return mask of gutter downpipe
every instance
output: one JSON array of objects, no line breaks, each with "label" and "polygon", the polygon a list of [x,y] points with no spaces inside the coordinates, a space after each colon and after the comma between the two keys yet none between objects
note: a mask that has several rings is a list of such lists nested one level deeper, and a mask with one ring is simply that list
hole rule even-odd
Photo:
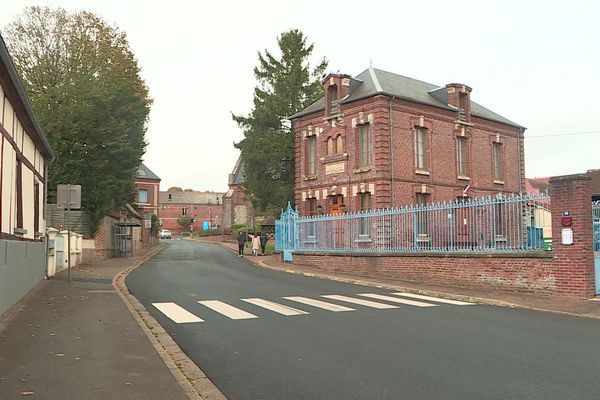
[{"label": "gutter downpipe", "polygon": [[393,129],[392,106],[392,102],[395,98],[395,96],[392,96],[389,101],[389,105],[388,120],[390,136],[390,165],[391,187],[391,191],[390,189],[391,201],[390,208],[395,207],[395,182],[394,155]]},{"label": "gutter downpipe", "polygon": [[521,155],[522,151],[521,144],[521,138],[523,138],[523,143],[524,141],[524,128],[520,128],[518,132],[517,143],[518,160],[519,170],[519,191],[521,194],[524,190],[522,181],[523,177],[524,171],[522,171],[522,166]]}]

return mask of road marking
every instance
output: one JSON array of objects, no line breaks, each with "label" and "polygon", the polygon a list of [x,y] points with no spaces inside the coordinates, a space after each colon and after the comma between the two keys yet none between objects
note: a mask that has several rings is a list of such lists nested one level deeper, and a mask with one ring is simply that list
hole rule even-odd
[{"label": "road marking", "polygon": [[323,301],[297,296],[292,296],[290,297],[284,297],[285,299],[305,304],[330,311],[337,312],[350,311],[354,311],[354,309],[347,307],[325,302]]},{"label": "road marking", "polygon": [[298,309],[266,300],[258,298],[246,298],[241,300],[258,306],[277,313],[288,316],[309,314],[309,313]]},{"label": "road marking", "polygon": [[416,301],[404,299],[388,296],[378,294],[368,293],[364,294],[359,294],[359,296],[369,297],[372,298],[387,301],[403,304],[415,306],[420,307],[435,307],[439,305]]},{"label": "road marking", "polygon": [[323,297],[335,300],[357,304],[373,308],[380,309],[385,309],[398,308],[398,306],[391,305],[367,300],[360,299],[339,295],[323,295]]},{"label": "road marking", "polygon": [[205,301],[197,301],[201,304],[231,319],[237,320],[240,319],[246,319],[259,318],[252,314],[220,301],[216,300],[207,300]]},{"label": "road marking", "polygon": [[427,300],[437,302],[455,305],[474,305],[475,303],[466,302],[454,300],[440,298],[434,297],[415,294],[402,292],[396,292],[398,293],[393,293],[391,294],[405,297],[409,297],[423,300]]},{"label": "road marking", "polygon": [[165,302],[161,303],[152,303],[152,305],[173,321],[177,323],[185,323],[204,322],[203,320],[175,303],[171,302]]}]

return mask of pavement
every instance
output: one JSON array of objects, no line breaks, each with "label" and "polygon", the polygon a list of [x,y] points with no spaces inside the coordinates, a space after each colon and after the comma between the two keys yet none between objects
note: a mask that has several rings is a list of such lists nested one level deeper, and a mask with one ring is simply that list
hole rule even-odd
[{"label": "pavement", "polygon": [[72,283],[68,284],[66,270],[40,283],[18,303],[0,317],[0,399],[30,398],[35,399],[161,399],[196,399],[205,398],[194,389],[180,368],[167,355],[167,351],[158,344],[136,309],[136,305],[129,302],[118,283],[129,270],[144,262],[161,248],[153,248],[139,256],[127,258],[115,258],[100,262],[84,263],[72,270]]},{"label": "pavement", "polygon": [[[251,249],[247,248],[244,257],[261,267],[324,279],[402,291],[425,295],[514,308],[519,308],[570,315],[589,318],[600,319],[600,296],[586,299],[552,296],[542,296],[530,294],[516,293],[457,287],[443,286],[402,280],[377,276],[367,276],[349,273],[332,272],[282,261],[280,254],[270,254],[263,256],[251,256]],[[197,238],[196,240],[222,245],[237,253],[237,243],[218,237]]]},{"label": "pavement", "polygon": [[[221,399],[225,398],[195,364],[188,358],[144,308],[128,291],[124,283],[127,273],[154,255],[161,248],[154,248],[139,256],[82,264],[72,270],[72,284],[68,283],[65,271],[39,284],[18,303],[0,317],[0,400],[26,397],[42,399]],[[514,307],[600,319],[600,300],[550,297],[431,285],[381,277],[368,277],[348,273],[330,272],[282,262],[279,255],[251,256],[248,248],[246,258],[260,267],[324,279],[508,307]],[[196,239],[219,244],[237,253],[237,244],[212,238]]]}]

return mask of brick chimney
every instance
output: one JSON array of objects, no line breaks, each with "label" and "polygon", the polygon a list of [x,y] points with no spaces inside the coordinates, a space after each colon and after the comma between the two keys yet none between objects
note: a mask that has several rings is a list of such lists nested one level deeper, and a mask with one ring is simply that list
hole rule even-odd
[{"label": "brick chimney", "polygon": [[330,73],[323,81],[323,87],[325,95],[325,110],[326,116],[333,116],[340,113],[339,106],[339,101],[345,98],[349,93],[350,79],[350,75]]},{"label": "brick chimney", "polygon": [[451,83],[446,85],[446,88],[448,96],[448,105],[452,107],[457,109],[458,113],[458,120],[466,122],[471,122],[471,106],[470,95],[472,88],[464,84]]}]

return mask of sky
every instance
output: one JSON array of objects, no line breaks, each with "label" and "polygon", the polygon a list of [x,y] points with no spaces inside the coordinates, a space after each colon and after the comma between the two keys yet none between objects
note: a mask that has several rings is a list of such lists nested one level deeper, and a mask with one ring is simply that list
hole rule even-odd
[{"label": "sky", "polygon": [[329,61],[329,71],[356,75],[372,65],[377,68],[442,86],[451,82],[465,83],[473,88],[471,99],[524,127],[526,177],[540,177],[583,172],[600,167],[600,84],[600,25],[596,20],[600,12],[600,1],[434,1],[430,0],[362,1],[231,1],[171,0],[167,2],[150,0],[3,0],[0,28],[6,26],[26,6],[35,5],[92,11],[125,32],[154,100],[146,135],[148,143],[144,163],[162,179],[161,191],[173,186],[198,190],[226,191],[229,175],[240,153],[232,145],[243,138],[243,133],[231,119],[231,113],[246,114],[251,111],[253,89],[256,83],[253,72],[258,60],[258,52],[267,49],[276,53],[278,34],[293,28],[300,29],[314,45],[312,65],[325,56]]}]

